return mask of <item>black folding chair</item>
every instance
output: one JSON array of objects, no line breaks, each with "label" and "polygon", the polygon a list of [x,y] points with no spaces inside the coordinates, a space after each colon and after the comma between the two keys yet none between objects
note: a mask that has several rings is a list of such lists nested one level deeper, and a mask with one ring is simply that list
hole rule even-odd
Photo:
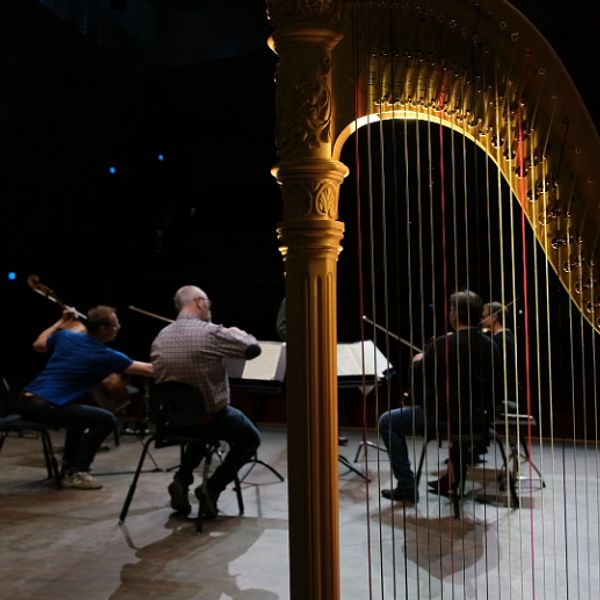
[{"label": "black folding chair", "polygon": [[[447,466],[448,473],[452,472],[451,485],[449,493],[453,506],[454,517],[461,518],[461,500],[464,496],[464,488],[469,466],[477,464],[479,455],[485,452],[490,441],[494,441],[498,443],[503,464],[503,473],[501,477],[501,484],[507,477],[512,508],[519,508],[519,500],[516,490],[515,480],[509,466],[506,454],[494,433],[493,427],[489,426],[487,431],[474,431],[452,432],[448,440],[450,444]],[[433,439],[439,443],[438,437],[431,433],[427,433],[424,438],[423,445],[416,473],[416,486],[419,486],[428,445]],[[438,429],[442,432],[446,431],[447,424],[441,423]]]},{"label": "black folding chair", "polygon": [[[220,457],[221,443],[217,436],[209,432],[189,435],[182,434],[182,428],[197,423],[203,409],[203,399],[199,391],[191,386],[177,382],[155,383],[150,389],[150,412],[156,412],[156,430],[144,442],[141,455],[119,517],[119,523],[123,523],[126,518],[146,456],[152,443],[157,449],[179,445],[182,456],[186,444],[204,444],[206,449],[204,461],[202,483],[200,487],[198,512],[196,522],[196,533],[202,532],[205,502],[207,493],[206,489],[212,460],[215,455]],[[236,474],[234,484],[240,516],[244,513],[244,507],[240,481]]]},{"label": "black folding chair", "polygon": [[5,441],[9,436],[16,439],[24,439],[32,435],[41,439],[44,459],[49,481],[53,480],[58,490],[63,488],[60,473],[55,455],[49,430],[56,428],[43,423],[25,420],[18,414],[11,410],[12,396],[10,387],[6,379],[3,376],[0,381],[0,450],[3,446]]}]

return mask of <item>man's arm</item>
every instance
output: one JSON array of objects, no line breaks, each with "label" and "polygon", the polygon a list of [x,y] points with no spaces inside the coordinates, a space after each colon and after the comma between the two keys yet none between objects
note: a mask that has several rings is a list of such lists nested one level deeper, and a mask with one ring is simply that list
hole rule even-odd
[{"label": "man's arm", "polygon": [[86,330],[82,323],[81,328],[77,327],[78,323],[77,317],[73,310],[69,309],[65,309],[62,314],[62,317],[52,325],[41,332],[33,343],[33,349],[38,352],[48,352],[48,347],[47,342],[50,336],[60,329],[68,329],[80,332]]},{"label": "man's arm", "polygon": [[240,329],[236,327],[230,327],[225,330],[238,338],[248,343],[245,352],[244,357],[247,361],[255,358],[261,354],[262,350],[255,337]]},{"label": "man's arm", "polygon": [[125,373],[135,375],[139,375],[147,377],[155,377],[154,368],[152,363],[139,361],[134,361],[129,367],[124,370]]}]

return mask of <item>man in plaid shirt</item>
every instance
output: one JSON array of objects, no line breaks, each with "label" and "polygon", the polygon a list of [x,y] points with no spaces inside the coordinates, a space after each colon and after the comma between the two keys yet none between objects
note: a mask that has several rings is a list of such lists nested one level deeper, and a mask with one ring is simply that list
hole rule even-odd
[{"label": "man in plaid shirt", "polygon": [[[254,456],[261,441],[259,432],[243,412],[231,406],[228,374],[225,365],[225,358],[253,359],[261,353],[261,349],[255,337],[235,327],[226,327],[211,322],[211,303],[205,292],[197,286],[187,285],[180,288],[175,294],[174,303],[178,313],[177,319],[160,332],[152,343],[151,356],[157,383],[173,381],[189,384],[199,391],[204,402],[198,406],[198,415],[200,422],[189,426],[190,433],[210,431],[229,444],[229,449],[223,461],[214,472],[207,483],[207,500],[205,504],[205,518],[214,518],[217,514],[217,501],[220,494],[234,478],[239,469]],[[172,508],[185,516],[191,512],[187,489],[193,482],[193,472],[204,457],[204,445],[187,444],[181,463],[168,489]]]}]

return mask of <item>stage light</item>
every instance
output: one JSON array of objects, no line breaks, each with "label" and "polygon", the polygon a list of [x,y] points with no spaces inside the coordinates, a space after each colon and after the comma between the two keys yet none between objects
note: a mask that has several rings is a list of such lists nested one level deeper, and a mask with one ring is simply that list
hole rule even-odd
[{"label": "stage light", "polygon": [[8,280],[10,281],[14,281],[17,279],[17,275],[16,272],[12,271],[9,271],[8,274]]},{"label": "stage light", "polygon": [[158,161],[162,162],[163,160],[164,162],[165,156],[161,153],[159,153],[157,156]]},{"label": "stage light", "polygon": [[108,169],[108,170],[111,175],[115,175],[117,172],[117,168],[113,166],[110,166]]}]

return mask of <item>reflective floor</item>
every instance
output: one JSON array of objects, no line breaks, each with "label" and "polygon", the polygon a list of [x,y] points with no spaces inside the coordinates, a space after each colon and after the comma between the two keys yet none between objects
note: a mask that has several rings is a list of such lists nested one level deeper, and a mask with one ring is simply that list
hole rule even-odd
[{"label": "reflective floor", "polygon": [[[0,452],[1,598],[85,600],[117,599],[288,600],[288,561],[287,485],[261,464],[256,464],[243,481],[245,514],[239,517],[234,490],[225,490],[219,501],[220,515],[196,536],[194,519],[175,516],[169,506],[166,489],[178,460],[177,448],[151,450],[124,525],[117,522],[142,446],[136,436],[122,436],[119,447],[110,439],[107,449],[98,454],[93,470],[105,486],[97,491],[57,490],[44,478],[45,472],[39,439],[8,438]],[[454,519],[449,499],[426,492],[426,484],[443,464],[446,450],[430,443],[418,505],[403,507],[380,498],[379,490],[391,483],[386,455],[372,447],[354,463],[362,433],[353,430],[341,432],[350,439],[348,445],[339,449],[344,460],[362,473],[367,467],[371,482],[340,462],[340,513],[341,587],[343,600],[378,598],[540,598],[558,600],[570,597],[594,598],[600,588],[598,455],[596,448],[533,444],[532,459],[544,474],[545,488],[527,463],[521,465],[522,480],[519,487],[520,509],[508,508],[507,494],[497,490],[496,449],[492,446],[484,464],[473,470],[470,486],[479,500],[468,497],[463,500],[463,519]],[[285,428],[264,426],[259,458],[287,477]],[[410,446],[415,462],[421,452],[422,440],[416,437]],[[63,435],[56,433],[53,440],[60,451]]]}]

